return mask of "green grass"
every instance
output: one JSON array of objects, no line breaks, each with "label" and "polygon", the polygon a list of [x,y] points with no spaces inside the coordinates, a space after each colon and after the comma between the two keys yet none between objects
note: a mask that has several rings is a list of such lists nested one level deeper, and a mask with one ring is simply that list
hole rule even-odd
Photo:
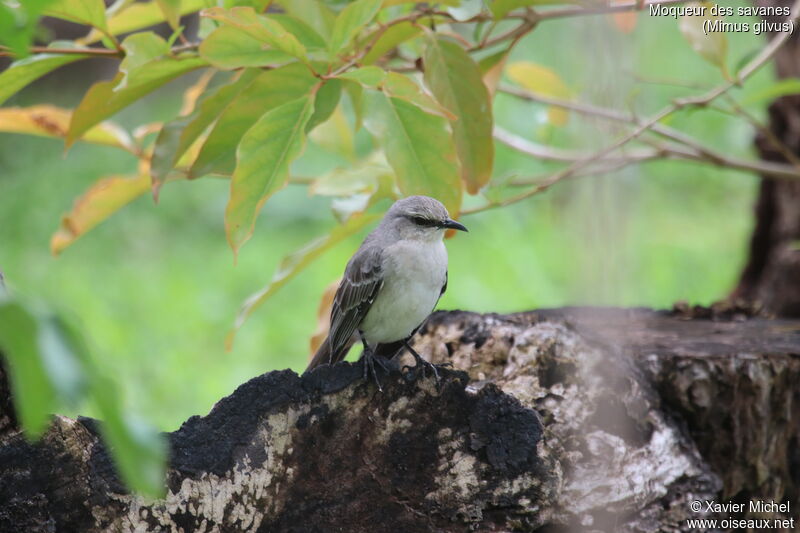
[{"label": "green grass", "polygon": [[[48,253],[48,239],[76,197],[102,175],[135,172],[135,161],[110,149],[78,145],[64,157],[60,142],[0,134],[0,267],[18,293],[45,301],[78,317],[99,364],[115,376],[128,406],[167,430],[174,428],[190,415],[206,413],[215,401],[252,376],[278,368],[303,369],[321,290],[338,276],[363,235],[344,242],[287,285],[253,315],[240,332],[231,353],[224,351],[224,338],[243,299],[269,281],[280,258],[334,225],[326,199],[308,197],[305,188],[291,187],[269,200],[258,222],[254,238],[242,248],[237,266],[225,241],[222,219],[228,192],[227,182],[207,179],[166,185],[157,206],[147,197],[133,203],[56,258]],[[449,289],[439,307],[501,312],[579,304],[668,307],[677,299],[705,305],[725,296],[732,287],[745,258],[757,182],[754,176],[686,163],[670,161],[647,164],[605,176],[560,184],[548,193],[509,208],[485,212],[463,220],[471,231],[448,242],[451,263]],[[524,41],[514,57],[548,64],[568,81],[581,99],[646,114],[656,111],[671,98],[691,93],[686,88],[638,82],[635,76],[687,82],[710,87],[722,81],[718,71],[693,54],[671,20],[650,20],[644,14],[632,36],[611,32],[604,18],[545,23]],[[590,149],[603,146],[625,130],[572,116],[566,128],[554,129],[543,123],[544,108],[497,97],[497,122],[518,133],[566,147]],[[677,114],[670,124],[740,157],[749,156],[752,131],[722,114],[707,112]],[[168,117],[180,103],[179,83],[119,115],[126,126]],[[496,176],[537,174],[553,167],[499,148]],[[311,145],[297,171],[305,176],[329,169],[339,160]],[[7,105],[24,105],[56,97],[53,87],[39,86],[15,98]],[[733,62],[762,41],[746,33],[730,36]],[[754,91],[771,81],[767,70],[753,79],[743,91]],[[73,104],[78,91],[57,91],[62,105]]]}]

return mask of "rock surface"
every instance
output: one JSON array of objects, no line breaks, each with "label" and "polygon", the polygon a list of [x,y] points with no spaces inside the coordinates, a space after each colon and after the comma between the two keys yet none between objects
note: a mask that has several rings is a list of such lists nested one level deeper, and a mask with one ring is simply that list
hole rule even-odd
[{"label": "rock surface", "polygon": [[57,417],[40,443],[30,444],[12,427],[0,439],[0,531],[252,531],[257,532],[690,531],[687,519],[728,515],[691,512],[691,500],[740,501],[761,498],[792,502],[792,509],[800,509],[800,321],[737,320],[733,321],[687,320],[645,310],[565,309],[506,315],[482,315],[457,311],[435,313],[416,340],[416,348],[437,362],[452,361],[456,370],[443,370],[439,388],[431,376],[382,375],[383,392],[362,380],[358,363],[324,367],[301,377],[290,371],[271,372],[250,380],[218,403],[207,416],[189,418],[179,430],[168,435],[171,451],[166,498],[152,502],[128,493],[117,478],[93,420]]}]

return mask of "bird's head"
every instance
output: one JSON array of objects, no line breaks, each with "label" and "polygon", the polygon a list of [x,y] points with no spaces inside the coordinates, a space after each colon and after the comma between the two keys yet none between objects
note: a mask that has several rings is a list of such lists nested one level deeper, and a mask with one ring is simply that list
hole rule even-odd
[{"label": "bird's head", "polygon": [[395,202],[385,216],[384,223],[390,225],[402,239],[413,239],[431,241],[442,239],[446,230],[451,229],[463,231],[469,231],[460,223],[451,219],[447,210],[443,204],[434,198],[423,196],[411,196]]}]

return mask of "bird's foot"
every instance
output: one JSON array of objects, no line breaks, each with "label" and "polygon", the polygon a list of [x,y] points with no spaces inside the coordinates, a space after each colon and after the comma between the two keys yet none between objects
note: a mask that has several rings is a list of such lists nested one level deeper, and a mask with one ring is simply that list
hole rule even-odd
[{"label": "bird's foot", "polygon": [[427,377],[427,371],[430,370],[436,381],[437,387],[439,387],[441,379],[438,370],[439,368],[452,367],[452,363],[448,362],[440,364],[434,364],[426,360],[413,350],[409,348],[410,353],[414,356],[416,362],[415,366],[405,365],[402,370],[408,369],[408,373],[410,374],[412,379],[416,379],[417,370],[421,372],[423,378]]},{"label": "bird's foot", "polygon": [[363,378],[366,382],[369,378],[369,374],[371,374],[379,391],[383,392],[381,384],[376,371],[376,364],[387,374],[389,373],[391,366],[389,362],[382,357],[374,355],[371,351],[364,351],[362,358],[364,367],[363,374]]}]

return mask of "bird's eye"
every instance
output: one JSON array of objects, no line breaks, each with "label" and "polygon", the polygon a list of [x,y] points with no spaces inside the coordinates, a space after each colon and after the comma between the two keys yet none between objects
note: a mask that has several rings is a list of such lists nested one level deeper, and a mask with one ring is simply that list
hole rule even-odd
[{"label": "bird's eye", "polygon": [[431,226],[435,224],[435,222],[423,217],[417,216],[415,216],[410,219],[414,222],[414,223],[420,226],[426,227]]}]

